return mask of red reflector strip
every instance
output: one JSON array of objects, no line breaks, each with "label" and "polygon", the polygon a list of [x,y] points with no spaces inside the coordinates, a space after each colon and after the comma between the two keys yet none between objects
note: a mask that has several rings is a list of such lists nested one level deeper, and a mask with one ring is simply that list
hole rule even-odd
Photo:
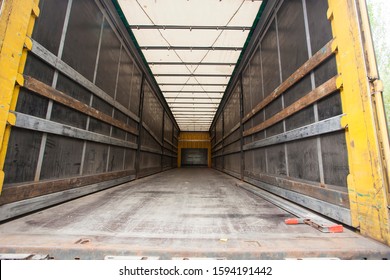
[{"label": "red reflector strip", "polygon": [[339,233],[343,232],[343,226],[341,225],[332,225],[334,226],[329,226],[328,228],[330,233]]},{"label": "red reflector strip", "polygon": [[286,219],[285,222],[286,225],[294,225],[303,223],[303,220],[298,218],[288,218],[290,219]]}]

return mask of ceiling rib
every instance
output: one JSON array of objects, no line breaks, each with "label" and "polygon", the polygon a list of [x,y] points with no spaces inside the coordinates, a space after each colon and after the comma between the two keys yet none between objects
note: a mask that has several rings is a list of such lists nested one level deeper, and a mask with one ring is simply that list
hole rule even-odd
[{"label": "ceiling rib", "polygon": [[229,77],[232,75],[230,74],[205,74],[187,73],[161,73],[159,74],[155,73],[154,75],[157,77],[196,77]]},{"label": "ceiling rib", "polygon": [[212,100],[216,99],[215,100],[219,99],[220,101],[221,97],[182,97],[178,96],[176,97],[164,97],[167,99],[171,99],[180,100],[187,99],[191,100],[195,99],[200,100],[206,99],[207,100],[214,99]]},{"label": "ceiling rib", "polygon": [[193,83],[189,84],[181,83],[161,83],[158,85],[163,86],[227,86],[227,82],[226,84],[207,84],[199,83],[197,84]]},{"label": "ceiling rib", "polygon": [[237,64],[235,63],[214,62],[162,62],[164,61],[159,62],[155,62],[151,61],[153,62],[148,62],[149,65],[197,65],[216,66],[234,66]]},{"label": "ceiling rib", "polygon": [[164,90],[161,92],[166,93],[225,93],[222,91],[204,91],[206,90],[202,91],[166,91]]},{"label": "ceiling rib", "polygon": [[251,26],[200,26],[178,25],[129,25],[130,29],[141,30],[149,29],[168,30],[220,30],[230,30],[234,31],[237,30],[244,31],[248,31],[253,27]]},{"label": "ceiling rib", "polygon": [[204,46],[140,46],[139,48],[142,50],[180,50],[199,51],[211,50],[214,51],[241,51],[243,47],[222,47]]}]

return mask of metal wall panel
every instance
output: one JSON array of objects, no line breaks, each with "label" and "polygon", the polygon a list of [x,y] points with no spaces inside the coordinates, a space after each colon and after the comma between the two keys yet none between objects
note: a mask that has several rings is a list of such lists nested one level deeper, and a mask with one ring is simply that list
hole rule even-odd
[{"label": "metal wall panel", "polygon": [[[40,8],[40,13],[46,16],[41,16],[36,19],[32,36],[35,40],[39,41],[43,46],[51,52],[57,54],[59,49],[63,26],[67,9],[68,4],[68,0],[44,0],[39,2]],[[50,28],[46,27],[50,26]]]},{"label": "metal wall panel", "polygon": [[[125,107],[129,109],[130,108],[129,104],[131,99],[132,93],[132,79],[133,73],[134,63],[125,50],[123,49],[121,52],[120,65],[119,67],[118,80],[116,92],[116,100]],[[139,90],[135,93],[139,94]],[[138,106],[140,104],[135,104]],[[137,114],[139,112],[134,112]],[[134,89],[137,90],[137,88]]]},{"label": "metal wall panel", "polygon": [[115,98],[115,94],[117,78],[119,66],[119,62],[121,50],[121,45],[119,41],[114,32],[106,20],[103,25],[103,29],[101,41],[97,72],[96,75],[96,85],[107,93],[113,98]]},{"label": "metal wall panel", "polygon": [[[102,13],[94,2],[89,0],[78,0],[73,2],[70,15],[68,28],[67,30],[64,47],[62,58],[65,62],[89,80],[93,81],[94,74],[101,30],[101,26],[103,18]],[[52,22],[46,26],[52,28],[56,22]],[[43,13],[41,16],[46,17]]]},{"label": "metal wall panel", "polygon": [[[317,66],[301,75],[298,79],[294,78],[298,70],[303,73],[302,65],[310,59],[314,62],[314,55],[332,39],[330,23],[327,19],[327,1],[292,0],[290,1],[273,1],[268,3],[269,18],[262,20],[262,32],[257,37],[257,42],[253,43],[241,72],[237,74],[238,82],[242,81],[242,122],[239,133],[243,132],[243,139],[229,135],[232,116],[230,99],[236,94],[233,85],[226,94],[226,101],[214,121],[210,131],[215,131],[215,143],[213,147],[213,167],[261,186],[269,183],[277,188],[292,190],[299,195],[316,197],[315,188],[322,187],[325,195],[321,198],[326,202],[334,203],[332,191],[337,190],[341,196],[346,197],[346,180],[348,173],[348,164],[344,133],[338,125],[327,132],[305,136],[302,129],[314,125],[320,127],[324,125],[323,121],[341,114],[341,104],[338,91],[334,90],[329,95],[298,110],[291,109],[302,105],[302,99],[312,96],[312,91],[337,75],[334,56],[330,51],[327,60],[316,62]],[[301,188],[302,182],[313,188]],[[221,144],[217,144],[219,139],[224,139]],[[348,203],[344,203],[341,207],[348,207]],[[286,140],[293,135],[293,140]]]},{"label": "metal wall panel", "polygon": [[13,183],[17,183],[29,181],[33,181],[36,169],[42,136],[42,133],[18,128],[14,128],[12,131],[9,142],[10,143],[7,151],[7,155],[5,164],[4,169],[5,175],[5,185]]},{"label": "metal wall panel", "polygon": [[197,149],[193,148],[183,148],[182,150],[181,161],[181,165],[184,166],[207,166],[208,164],[208,159],[207,161],[208,155],[208,149],[204,149],[200,148]]},{"label": "metal wall panel", "polygon": [[[111,22],[116,15],[116,11],[103,11],[101,2],[82,0],[64,1],[54,0],[52,1],[40,1],[40,14],[32,36],[34,49],[29,53],[24,73],[36,86],[33,93],[22,86],[16,108],[17,116],[24,117],[19,127],[12,129],[5,167],[5,188],[11,197],[2,197],[2,201],[16,201],[105,181],[109,184],[123,177],[129,180],[154,173],[177,166],[178,127],[165,111],[153,87],[144,82],[148,73],[144,73],[139,69],[146,69],[140,65],[136,65],[126,38],[120,38],[121,31]],[[15,194],[17,185],[24,187]],[[34,130],[38,125],[43,133]],[[30,189],[38,189],[33,194]]]},{"label": "metal wall panel", "polygon": [[79,175],[80,171],[82,150],[83,148],[83,141],[77,139],[67,138],[55,135],[48,135],[47,139],[45,152],[43,160],[42,169],[40,176],[41,180],[62,178]]}]

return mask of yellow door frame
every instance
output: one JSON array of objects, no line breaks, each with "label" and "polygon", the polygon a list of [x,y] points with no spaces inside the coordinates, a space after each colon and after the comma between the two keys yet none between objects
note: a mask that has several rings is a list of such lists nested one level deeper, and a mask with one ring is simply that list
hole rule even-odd
[{"label": "yellow door frame", "polygon": [[368,33],[364,34],[364,22],[369,23],[365,9],[365,2],[358,0],[328,0],[329,7],[328,18],[331,22],[333,35],[335,39],[334,48],[337,48],[336,58],[338,72],[341,77],[342,87],[340,91],[343,111],[345,115],[342,119],[342,124],[346,129],[346,141],[348,152],[349,174],[347,179],[351,210],[352,223],[354,227],[358,228],[362,234],[390,245],[389,206],[388,196],[389,192],[387,167],[389,146],[387,130],[384,114],[378,108],[381,98],[381,93],[376,93],[379,82],[370,77],[367,69],[377,66],[368,64],[367,55]]},{"label": "yellow door frame", "polygon": [[38,17],[40,11],[38,6],[39,0],[5,0],[2,4],[0,19],[0,146],[0,194],[2,189],[5,175],[4,172],[4,166],[8,143],[11,130],[11,126],[15,124],[17,117],[11,112],[15,110],[20,87],[23,85],[23,73],[28,51],[32,48],[31,36],[36,17]]}]

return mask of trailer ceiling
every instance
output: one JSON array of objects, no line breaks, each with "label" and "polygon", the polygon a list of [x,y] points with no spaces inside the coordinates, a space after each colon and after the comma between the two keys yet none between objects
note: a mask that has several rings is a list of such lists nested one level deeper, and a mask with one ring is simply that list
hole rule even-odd
[{"label": "trailer ceiling", "polygon": [[143,54],[179,126],[182,131],[208,131],[230,79],[238,59],[254,23],[257,14],[263,1],[243,0],[174,0],[170,1],[154,0],[117,0],[118,4],[127,22],[128,26],[132,31]]}]

